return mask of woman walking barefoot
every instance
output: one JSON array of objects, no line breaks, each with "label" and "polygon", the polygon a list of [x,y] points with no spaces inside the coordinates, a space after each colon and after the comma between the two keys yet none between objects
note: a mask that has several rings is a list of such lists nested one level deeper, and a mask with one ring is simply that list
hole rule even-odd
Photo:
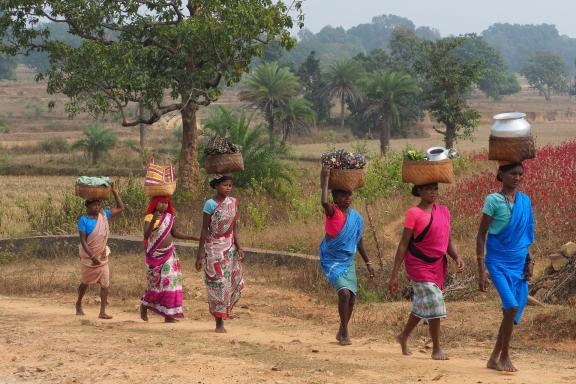
[{"label": "woman walking barefoot", "polygon": [[320,261],[323,272],[330,283],[336,290],[338,295],[338,309],[340,317],[340,326],[336,338],[340,345],[351,345],[348,329],[348,325],[354,306],[357,287],[357,281],[355,265],[355,257],[357,250],[364,260],[370,280],[374,277],[374,271],[368,256],[364,248],[362,236],[364,220],[359,213],[350,207],[352,200],[352,192],[337,190],[332,191],[334,204],[330,204],[328,194],[329,167],[323,166],[321,173],[322,203],[326,218],[324,238],[320,246]]},{"label": "woman walking barefoot", "polygon": [[403,331],[397,337],[404,355],[411,355],[408,345],[408,339],[411,333],[421,319],[428,323],[430,335],[433,343],[432,359],[439,360],[448,360],[440,345],[440,320],[446,317],[446,309],[442,291],[443,285],[447,270],[446,253],[455,261],[459,272],[463,271],[464,263],[451,241],[450,213],[447,207],[435,203],[438,196],[438,183],[428,184],[429,185],[413,186],[412,195],[422,198],[418,205],[409,209],[406,214],[403,234],[398,247],[393,268],[389,282],[389,291],[395,294],[398,290],[398,273],[404,261],[407,275],[411,281],[414,293],[411,313]]},{"label": "woman walking barefoot", "polygon": [[203,223],[198,253],[196,260],[196,268],[199,272],[204,264],[205,279],[208,295],[209,312],[214,316],[216,325],[215,332],[225,334],[224,319],[229,319],[234,306],[240,298],[244,285],[244,280],[241,262],[244,256],[239,240],[237,223],[238,215],[238,200],[230,196],[232,188],[232,177],[225,175],[217,175],[210,181],[210,185],[215,191],[215,196],[207,201],[203,209]]},{"label": "woman walking barefoot", "polygon": [[182,298],[182,280],[181,265],[175,251],[175,246],[173,242],[173,238],[185,240],[199,240],[196,236],[186,235],[176,229],[176,218],[170,197],[153,197],[149,204],[144,221],[144,238],[147,270],[147,288],[142,298],[140,309],[142,320],[148,321],[147,309],[150,309],[164,317],[165,322],[175,322],[177,318],[183,317]]},{"label": "woman walking barefoot", "polygon": [[528,297],[528,283],[532,276],[534,262],[529,249],[534,240],[534,221],[530,198],[517,190],[523,177],[524,168],[521,163],[509,163],[500,165],[496,178],[503,184],[500,192],[488,195],[485,199],[482,217],[477,236],[477,254],[479,278],[479,290],[486,293],[486,268],[494,285],[500,296],[502,303],[503,317],[494,349],[487,363],[487,368],[509,372],[517,371],[510,358],[509,349],[514,324],[518,324]]},{"label": "woman walking barefoot", "polygon": [[114,218],[124,210],[124,205],[121,198],[115,188],[111,183],[111,190],[117,204],[116,208],[109,210],[101,210],[101,200],[87,200],[85,203],[87,214],[80,217],[77,224],[80,238],[80,245],[79,249],[80,257],[80,262],[81,282],[78,289],[78,296],[76,304],[76,315],[83,316],[82,300],[89,285],[96,284],[100,284],[100,298],[101,300],[99,318],[104,319],[109,319],[113,318],[105,312],[110,282],[108,258],[110,251],[107,245],[109,234],[108,220]]}]

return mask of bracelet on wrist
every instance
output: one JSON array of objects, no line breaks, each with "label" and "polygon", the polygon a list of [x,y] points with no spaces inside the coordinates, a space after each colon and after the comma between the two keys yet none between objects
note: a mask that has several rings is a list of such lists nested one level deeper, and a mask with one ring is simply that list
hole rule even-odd
[{"label": "bracelet on wrist", "polygon": [[372,265],[372,262],[370,261],[365,262],[366,265]]}]

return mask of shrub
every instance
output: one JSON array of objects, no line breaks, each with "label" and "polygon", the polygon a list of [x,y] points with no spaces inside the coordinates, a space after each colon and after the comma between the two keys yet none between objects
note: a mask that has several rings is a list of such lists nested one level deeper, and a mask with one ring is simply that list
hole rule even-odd
[{"label": "shrub", "polygon": [[40,144],[40,148],[42,152],[49,153],[68,153],[71,151],[72,147],[65,139],[61,138],[52,138],[43,140]]},{"label": "shrub", "polygon": [[77,141],[72,147],[83,149],[90,158],[93,165],[96,165],[100,160],[102,155],[106,153],[116,145],[117,141],[117,136],[112,129],[107,129],[96,125],[92,125],[84,130],[84,134],[86,138]]},{"label": "shrub", "polygon": [[7,123],[1,120],[0,121],[0,134],[6,134],[10,133],[10,129],[7,124]]}]

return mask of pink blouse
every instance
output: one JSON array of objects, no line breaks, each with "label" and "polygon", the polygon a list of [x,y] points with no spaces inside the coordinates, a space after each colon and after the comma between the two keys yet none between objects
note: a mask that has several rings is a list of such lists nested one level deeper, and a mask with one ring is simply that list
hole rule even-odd
[{"label": "pink blouse", "polygon": [[335,238],[340,232],[344,226],[346,221],[346,217],[338,207],[334,203],[333,207],[334,213],[332,217],[326,215],[325,230],[326,234],[331,238]]}]

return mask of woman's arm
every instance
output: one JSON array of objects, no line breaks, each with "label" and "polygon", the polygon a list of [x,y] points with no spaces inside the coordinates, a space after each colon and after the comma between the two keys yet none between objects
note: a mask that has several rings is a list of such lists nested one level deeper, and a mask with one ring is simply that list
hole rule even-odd
[{"label": "woman's arm", "polygon": [[199,244],[198,252],[196,256],[196,261],[195,266],[197,271],[201,271],[203,260],[205,256],[204,247],[205,249],[205,244],[208,234],[208,230],[211,220],[211,215],[207,214],[208,213],[203,213],[203,221],[200,239]]},{"label": "woman's arm", "polygon": [[98,258],[92,254],[92,253],[87,244],[87,236],[85,232],[79,232],[80,240],[81,245],[85,252],[89,255],[93,265],[99,265],[101,264]]},{"label": "woman's arm", "polygon": [[410,240],[413,236],[413,229],[404,228],[403,233],[396,252],[393,269],[391,273],[389,284],[388,288],[391,293],[396,293],[398,290],[398,275],[406,254]]},{"label": "woman's arm", "polygon": [[158,212],[154,212],[152,219],[149,222],[145,221],[144,228],[144,238],[147,239],[149,238],[154,230],[154,225],[160,217],[160,215]]},{"label": "woman's arm", "polygon": [[244,253],[239,241],[239,237],[238,222],[236,221],[234,225],[233,232],[234,244],[235,242],[237,253],[238,251],[238,256],[239,260],[243,260],[244,258]]},{"label": "woman's arm", "polygon": [[450,236],[449,240],[447,254],[456,262],[457,266],[457,271],[461,273],[464,269],[465,265],[463,260],[459,255],[455,246],[452,241],[452,237]]},{"label": "woman's arm", "polygon": [[321,203],[325,212],[326,216],[331,217],[334,215],[334,211],[333,206],[329,203],[328,188],[328,184],[330,172],[330,168],[327,166],[323,166],[321,172],[321,192],[322,190],[321,199]]},{"label": "woman's arm", "polygon": [[179,231],[176,227],[176,219],[174,219],[173,227],[172,228],[171,233],[174,238],[184,240],[190,240],[197,241],[201,240],[197,237],[192,235],[187,235]]},{"label": "woman's arm", "polygon": [[483,292],[487,292],[486,283],[486,276],[484,264],[485,248],[486,240],[488,232],[489,227],[492,221],[492,217],[484,213],[481,220],[478,231],[476,243],[476,249],[477,263],[479,279],[479,290]]},{"label": "woman's arm", "polygon": [[370,279],[374,277],[375,273],[370,260],[365,250],[363,242],[363,238],[361,238],[357,246],[358,250],[358,251],[362,257],[366,265],[368,271],[368,275]]},{"label": "woman's arm", "polygon": [[123,202],[120,196],[116,190],[113,182],[111,185],[111,190],[114,196],[117,206],[117,207],[110,210],[110,215],[112,219],[123,211],[125,207]]}]

